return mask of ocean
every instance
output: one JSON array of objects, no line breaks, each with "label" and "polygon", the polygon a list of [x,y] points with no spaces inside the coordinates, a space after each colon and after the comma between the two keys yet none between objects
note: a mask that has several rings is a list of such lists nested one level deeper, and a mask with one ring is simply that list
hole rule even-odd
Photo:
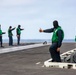
[{"label": "ocean", "polygon": [[[21,39],[21,41],[19,42],[24,43],[40,43],[45,42],[45,41],[50,43],[51,41],[51,39]],[[65,42],[72,43],[73,41],[73,43],[76,42],[74,39],[64,39],[63,42]],[[3,43],[8,43],[10,41],[7,39],[3,39]],[[15,43],[17,43],[17,40],[15,39],[12,41]]]}]

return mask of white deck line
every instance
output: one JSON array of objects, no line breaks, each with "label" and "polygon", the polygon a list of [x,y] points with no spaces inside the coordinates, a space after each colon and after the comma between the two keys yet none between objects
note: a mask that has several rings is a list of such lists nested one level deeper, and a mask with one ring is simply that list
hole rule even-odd
[{"label": "white deck line", "polygon": [[45,44],[41,43],[39,44],[35,44],[31,45],[21,46],[16,47],[6,48],[0,49],[0,54],[5,53],[16,51],[23,50],[23,49],[27,49],[39,47],[48,45],[52,44],[50,43]]},{"label": "white deck line", "polygon": [[[76,69],[76,63],[70,63],[60,62],[62,63],[58,62],[51,62],[52,59],[50,59],[44,62],[44,64],[45,67],[52,67],[61,68],[72,69]],[[74,49],[73,49],[62,54],[59,56],[63,57],[67,55],[71,55],[71,52],[72,54],[75,50],[76,52],[76,48]],[[50,62],[49,63],[49,61],[50,61]]]}]

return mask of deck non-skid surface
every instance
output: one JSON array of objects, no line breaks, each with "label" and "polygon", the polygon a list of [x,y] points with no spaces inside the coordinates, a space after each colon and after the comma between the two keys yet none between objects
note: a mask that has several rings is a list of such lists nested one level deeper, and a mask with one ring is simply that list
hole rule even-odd
[{"label": "deck non-skid surface", "polygon": [[[48,60],[50,58],[49,49],[50,46],[48,44],[47,46],[35,47],[36,48],[24,49],[19,51],[13,52],[15,51],[8,53],[1,53],[0,56],[0,75],[65,75],[69,74],[67,75],[73,75],[71,74],[76,75],[76,70],[69,69],[65,69],[51,68],[47,68],[42,65],[44,65],[44,61]],[[61,49],[61,53],[62,53],[75,48],[75,43],[66,43],[62,45]]]}]

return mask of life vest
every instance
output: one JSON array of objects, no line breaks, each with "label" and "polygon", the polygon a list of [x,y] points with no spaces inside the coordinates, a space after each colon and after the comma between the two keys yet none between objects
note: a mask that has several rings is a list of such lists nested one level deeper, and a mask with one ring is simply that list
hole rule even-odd
[{"label": "life vest", "polygon": [[62,37],[62,41],[64,37],[64,33],[60,26],[58,28],[54,30],[52,38],[52,42],[58,42],[58,38],[57,33],[58,30],[62,30],[63,34]]},{"label": "life vest", "polygon": [[2,35],[2,30],[0,28],[0,35]]},{"label": "life vest", "polygon": [[75,37],[75,42],[76,40],[76,35]]},{"label": "life vest", "polygon": [[21,32],[20,28],[17,28],[17,33],[20,34],[21,34]]},{"label": "life vest", "polygon": [[9,28],[8,30],[8,36],[13,36],[12,31],[11,32]]}]

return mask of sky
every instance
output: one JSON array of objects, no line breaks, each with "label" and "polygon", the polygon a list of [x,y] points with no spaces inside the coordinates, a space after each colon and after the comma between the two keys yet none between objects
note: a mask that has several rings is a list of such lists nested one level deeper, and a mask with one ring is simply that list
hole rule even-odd
[{"label": "sky", "polygon": [[[16,27],[16,29],[19,24],[21,25],[21,28],[24,28],[24,31],[22,31],[21,36],[22,39],[51,39],[52,35],[52,33],[40,33],[39,30],[40,28],[44,29],[48,29],[52,27],[53,27],[53,22],[54,20],[58,20],[59,24],[62,28],[63,29],[65,34],[65,38],[63,39],[74,39],[76,34],[76,24],[75,26],[76,22],[75,24],[76,20],[76,0],[0,0],[0,20],[1,28],[3,32],[5,32],[7,33],[3,35],[3,39],[8,39],[8,30],[9,26]],[[12,31],[13,35],[13,39],[16,39],[16,30]]]}]

